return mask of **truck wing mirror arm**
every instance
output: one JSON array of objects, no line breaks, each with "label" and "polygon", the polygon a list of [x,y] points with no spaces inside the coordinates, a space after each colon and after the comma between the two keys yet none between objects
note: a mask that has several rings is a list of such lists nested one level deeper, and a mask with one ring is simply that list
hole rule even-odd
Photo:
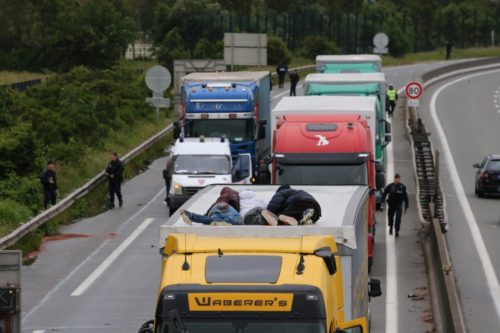
[{"label": "truck wing mirror arm", "polygon": [[330,275],[334,275],[337,271],[336,263],[334,254],[333,253],[330,248],[326,247],[318,249],[313,253],[317,256],[323,258],[324,261],[330,274]]}]

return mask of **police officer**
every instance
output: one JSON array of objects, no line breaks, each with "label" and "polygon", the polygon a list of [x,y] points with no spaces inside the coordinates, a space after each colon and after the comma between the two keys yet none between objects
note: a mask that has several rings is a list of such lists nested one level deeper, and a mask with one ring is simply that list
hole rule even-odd
[{"label": "police officer", "polygon": [[388,90],[387,93],[387,97],[389,109],[388,108],[389,117],[392,117],[396,104],[396,102],[398,98],[397,92],[394,87],[393,85],[390,85]]},{"label": "police officer", "polygon": [[405,205],[405,214],[409,205],[408,201],[408,197],[405,185],[400,182],[400,175],[396,174],[394,178],[394,182],[388,185],[385,189],[383,195],[382,202],[382,206],[386,199],[387,195],[389,196],[387,201],[389,208],[388,207],[389,230],[389,234],[393,235],[394,215],[396,215],[395,227],[396,233],[396,237],[399,237],[399,233],[403,206],[403,202]]},{"label": "police officer", "polygon": [[57,183],[57,179],[55,170],[55,166],[54,162],[49,160],[47,163],[47,168],[40,177],[40,180],[43,187],[44,195],[44,206],[47,210],[49,203],[54,206],[56,203],[57,196],[58,190]]},{"label": "police officer", "polygon": [[296,87],[299,80],[299,76],[297,70],[293,70],[293,71],[289,73],[290,83],[290,96],[296,96]]},{"label": "police officer", "polygon": [[111,155],[111,160],[108,165],[105,171],[105,174],[108,178],[108,184],[110,203],[109,208],[111,209],[115,207],[114,201],[115,193],[118,198],[119,202],[119,207],[122,207],[123,201],[121,191],[121,183],[123,179],[123,172],[124,170],[123,163],[119,160],[118,155],[115,151]]},{"label": "police officer", "polygon": [[169,152],[169,154],[166,158],[166,165],[164,170],[163,171],[163,177],[165,181],[166,191],[166,197],[164,203],[168,204],[169,195],[171,182],[172,171],[173,161],[171,154]]},{"label": "police officer", "polygon": [[282,63],[278,65],[277,69],[276,69],[279,80],[279,88],[283,88],[284,86],[284,82],[286,73],[288,72],[288,68],[286,64],[284,63]]}]

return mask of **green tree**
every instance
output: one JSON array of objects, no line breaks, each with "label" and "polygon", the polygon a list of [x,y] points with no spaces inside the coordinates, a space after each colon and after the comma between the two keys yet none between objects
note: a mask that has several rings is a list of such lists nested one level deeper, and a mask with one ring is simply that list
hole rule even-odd
[{"label": "green tree", "polygon": [[175,28],[168,32],[163,40],[159,46],[157,57],[158,61],[166,67],[171,71],[173,70],[173,59],[188,59],[190,55],[178,28]]},{"label": "green tree", "polygon": [[277,65],[281,63],[289,64],[291,60],[291,54],[286,45],[281,38],[274,36],[269,36],[267,46],[267,51],[268,63],[272,65]]},{"label": "green tree", "polygon": [[322,37],[312,35],[314,36],[308,36],[303,39],[300,53],[304,58],[312,60],[319,54],[336,54],[340,53],[339,48],[334,43],[329,41]]}]

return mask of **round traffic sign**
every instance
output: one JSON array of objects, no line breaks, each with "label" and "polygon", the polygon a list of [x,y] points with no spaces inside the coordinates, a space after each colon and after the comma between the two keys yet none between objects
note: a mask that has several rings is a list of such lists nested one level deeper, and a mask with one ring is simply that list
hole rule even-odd
[{"label": "round traffic sign", "polygon": [[170,72],[164,66],[157,65],[148,69],[145,79],[146,84],[151,91],[156,92],[163,92],[170,86],[172,79]]},{"label": "round traffic sign", "polygon": [[422,85],[418,82],[414,81],[407,84],[405,90],[406,96],[411,99],[418,99],[420,98],[422,94],[424,89]]},{"label": "round traffic sign", "polygon": [[382,32],[381,32],[379,33],[378,33],[374,36],[373,41],[374,46],[378,48],[379,49],[383,49],[387,47],[389,43],[389,39],[388,35]]}]

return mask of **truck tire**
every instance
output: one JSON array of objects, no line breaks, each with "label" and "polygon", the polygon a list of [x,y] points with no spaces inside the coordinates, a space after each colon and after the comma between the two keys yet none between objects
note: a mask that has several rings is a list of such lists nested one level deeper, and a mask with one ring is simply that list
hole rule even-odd
[{"label": "truck tire", "polygon": [[172,216],[175,212],[177,209],[172,207],[169,207],[169,216]]}]

